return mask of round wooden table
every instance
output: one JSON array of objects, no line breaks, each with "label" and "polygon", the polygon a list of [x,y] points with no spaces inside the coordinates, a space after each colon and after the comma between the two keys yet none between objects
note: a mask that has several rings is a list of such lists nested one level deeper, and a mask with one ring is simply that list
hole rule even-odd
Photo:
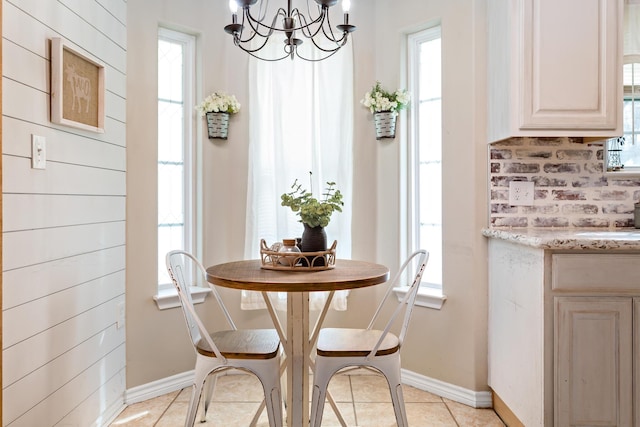
[{"label": "round wooden table", "polygon": [[[287,378],[286,404],[287,412],[287,426],[304,427],[309,426],[309,394],[308,373],[311,365],[310,354],[315,344],[320,327],[329,307],[334,291],[367,287],[386,282],[389,276],[389,269],[382,265],[369,262],[337,259],[334,269],[315,271],[291,271],[262,269],[260,260],[251,260],[231,262],[217,265],[207,268],[207,280],[216,285],[235,289],[261,291],[270,315],[282,342],[286,356]],[[309,292],[331,291],[311,334],[309,327]],[[287,325],[286,335],[272,305],[267,292],[287,292]]]}]

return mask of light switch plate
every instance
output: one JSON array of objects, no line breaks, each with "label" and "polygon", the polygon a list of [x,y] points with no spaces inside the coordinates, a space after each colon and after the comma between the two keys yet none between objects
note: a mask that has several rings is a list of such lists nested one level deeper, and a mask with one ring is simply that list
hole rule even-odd
[{"label": "light switch plate", "polygon": [[46,169],[46,137],[32,134],[32,169]]},{"label": "light switch plate", "polygon": [[509,204],[513,206],[532,206],[534,201],[534,183],[529,181],[511,181],[509,184]]}]

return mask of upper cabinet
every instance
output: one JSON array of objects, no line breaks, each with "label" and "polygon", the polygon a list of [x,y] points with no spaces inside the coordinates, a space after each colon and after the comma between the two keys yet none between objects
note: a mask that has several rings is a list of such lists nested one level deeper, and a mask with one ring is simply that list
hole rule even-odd
[{"label": "upper cabinet", "polygon": [[492,142],[516,136],[543,137],[555,136],[598,137],[608,138],[622,135],[622,98],[623,0],[488,0],[488,53],[488,141]]}]

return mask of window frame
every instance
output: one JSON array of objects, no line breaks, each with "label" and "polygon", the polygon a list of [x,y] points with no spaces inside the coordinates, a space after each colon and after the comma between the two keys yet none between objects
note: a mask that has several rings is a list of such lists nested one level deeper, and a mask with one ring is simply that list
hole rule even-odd
[{"label": "window frame", "polygon": [[[182,85],[183,130],[182,134],[183,148],[183,190],[184,228],[183,232],[184,248],[179,248],[194,254],[199,259],[198,221],[199,204],[200,199],[196,193],[200,187],[198,183],[199,177],[197,163],[199,148],[195,123],[195,111],[191,106],[195,105],[197,80],[196,71],[196,59],[197,39],[195,35],[164,27],[158,27],[157,44],[162,40],[182,45],[183,64]],[[180,303],[172,283],[161,283],[160,276],[157,281],[157,294],[153,297],[160,309],[178,307]],[[210,290],[206,285],[202,285],[200,277],[195,276],[198,281],[191,291],[195,303],[202,302]],[[160,253],[158,253],[159,262],[163,262]],[[161,100],[158,95],[158,104]]]},{"label": "window frame", "polygon": [[[640,166],[627,166],[620,170],[609,170],[609,150],[612,143],[616,138],[611,139],[606,139],[604,142],[604,173],[608,176],[640,176]],[[623,60],[623,65],[634,64],[640,67],[640,55],[624,55]],[[630,100],[634,102],[640,103],[640,94],[639,92],[634,99],[633,93],[627,95],[627,86],[624,86],[624,80],[623,83],[623,95],[622,103],[624,103]],[[636,131],[632,130],[631,136],[640,134],[640,128]],[[623,134],[620,136],[625,136],[624,115],[623,113]],[[640,150],[640,144],[638,144],[635,150]],[[635,118],[632,114],[632,120],[635,121]],[[640,81],[636,86],[640,87]]]},{"label": "window frame", "polygon": [[[420,140],[419,119],[419,108],[415,107],[420,92],[419,73],[419,50],[422,43],[438,39],[442,40],[442,28],[440,23],[406,35],[406,46],[408,89],[412,96],[412,106],[409,110],[409,128],[406,155],[406,210],[406,228],[405,255],[413,252],[419,244],[420,227],[419,222],[419,211],[420,203],[417,184],[419,164],[418,145]],[[447,298],[443,293],[444,283],[438,286],[423,281],[417,296],[416,305],[439,310]],[[400,302],[406,291],[406,287],[401,286],[394,289]]]}]

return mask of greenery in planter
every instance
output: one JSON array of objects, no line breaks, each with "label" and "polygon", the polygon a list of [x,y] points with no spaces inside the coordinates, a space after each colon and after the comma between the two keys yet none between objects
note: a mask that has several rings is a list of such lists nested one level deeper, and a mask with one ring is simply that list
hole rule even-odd
[{"label": "greenery in planter", "polygon": [[300,222],[311,227],[325,227],[329,224],[331,216],[334,211],[342,212],[342,207],[344,204],[342,201],[343,196],[339,190],[335,189],[335,182],[327,182],[327,187],[322,195],[324,200],[320,201],[313,197],[313,194],[302,187],[296,179],[291,187],[291,192],[282,194],[281,199],[281,205],[288,207],[300,216]]},{"label": "greenery in planter", "polygon": [[234,95],[230,95],[224,92],[214,92],[206,97],[201,103],[195,106],[195,108],[203,118],[208,112],[234,114],[240,111],[241,106],[240,104]]},{"label": "greenery in planter", "polygon": [[377,82],[370,91],[365,93],[364,97],[360,102],[372,112],[370,113],[385,112],[391,112],[395,114],[399,111],[406,108],[409,104],[410,100],[410,95],[408,91],[404,90],[397,90],[394,92],[389,92],[383,89],[380,82]]}]

